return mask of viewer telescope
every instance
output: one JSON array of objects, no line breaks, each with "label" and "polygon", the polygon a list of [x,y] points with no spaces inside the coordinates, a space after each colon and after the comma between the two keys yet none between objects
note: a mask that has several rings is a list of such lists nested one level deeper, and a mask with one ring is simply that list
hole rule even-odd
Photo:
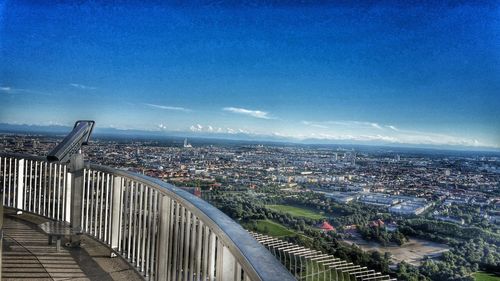
[{"label": "viewer telescope", "polygon": [[95,123],[94,121],[86,120],[80,120],[75,122],[73,130],[64,138],[62,142],[58,144],[55,148],[48,153],[47,158],[49,162],[56,162],[64,163],[68,162],[73,154],[78,153],[82,145],[87,145]]}]

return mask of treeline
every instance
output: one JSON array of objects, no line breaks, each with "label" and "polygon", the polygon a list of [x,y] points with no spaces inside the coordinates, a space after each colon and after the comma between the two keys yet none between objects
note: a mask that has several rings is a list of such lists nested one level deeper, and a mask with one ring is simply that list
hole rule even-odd
[{"label": "treeline", "polygon": [[467,240],[479,238],[489,243],[500,245],[500,235],[478,227],[464,227],[453,223],[437,221],[425,219],[409,219],[402,222],[400,229],[405,235],[416,236],[439,242],[452,243],[457,242],[460,240]]}]

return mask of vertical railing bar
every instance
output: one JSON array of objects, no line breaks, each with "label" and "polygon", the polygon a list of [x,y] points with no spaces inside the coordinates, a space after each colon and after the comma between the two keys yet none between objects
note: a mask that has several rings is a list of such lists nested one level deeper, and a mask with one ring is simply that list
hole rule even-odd
[{"label": "vertical railing bar", "polygon": [[52,219],[56,219],[56,208],[57,200],[56,202],[57,188],[57,177],[56,179],[57,174],[58,164],[54,164],[53,175],[51,175],[53,179],[52,190]]},{"label": "vertical railing bar", "polygon": [[15,208],[25,211],[26,209],[25,202],[26,202],[25,198],[27,181],[25,181],[27,169],[27,161],[24,159],[17,159],[16,179],[16,183],[15,202]]},{"label": "vertical railing bar", "polygon": [[6,205],[6,186],[7,170],[6,171],[7,163],[7,158],[5,157],[2,159],[4,160],[3,171],[3,186],[2,199],[3,205]]},{"label": "vertical railing bar", "polygon": [[184,268],[183,269],[184,254],[185,242],[184,244],[185,239],[186,225],[186,209],[185,207],[181,205],[180,222],[180,237],[179,246],[178,265],[178,269],[179,271],[177,277],[177,281],[181,281],[182,276],[181,272],[183,272]]},{"label": "vertical railing bar", "polygon": [[145,202],[144,200],[145,207],[144,209],[146,213],[144,217],[144,226],[143,235],[144,239],[143,252],[143,270],[146,277],[150,276],[149,269],[149,263],[151,259],[151,233],[153,233],[151,228],[152,222],[152,203],[153,189],[146,185],[145,196]]},{"label": "vertical railing bar", "polygon": [[[38,214],[42,215],[43,214],[42,205],[42,198],[43,186],[45,182],[45,180],[44,175],[45,177],[44,170],[44,162],[40,162],[39,164],[40,168],[39,182],[38,195]],[[42,182],[43,180],[43,184]]]},{"label": "vertical railing bar", "polygon": [[106,195],[105,206],[104,211],[105,209],[104,226],[104,236],[107,244],[110,244],[107,242],[111,241],[110,236],[109,238],[110,231],[108,231],[109,227],[108,226],[108,222],[111,218],[111,211],[109,205],[110,197],[112,190],[114,186],[114,178],[111,174],[107,174],[106,187]]},{"label": "vertical railing bar", "polygon": [[36,202],[36,195],[37,195],[39,190],[38,181],[39,178],[38,171],[39,162],[38,161],[33,161],[35,162],[35,166],[34,175],[35,175],[34,182],[33,203],[32,201],[33,208],[32,211],[37,214],[39,214],[39,210],[36,209],[37,206],[35,202]]},{"label": "vertical railing bar", "polygon": [[91,219],[91,225],[90,232],[92,236],[96,237],[97,221],[98,198],[99,180],[99,172],[97,171],[93,171],[92,185],[91,194],[92,205],[91,212],[90,221]]},{"label": "vertical railing bar", "polygon": [[54,174],[54,206],[53,204],[54,211],[53,216],[55,220],[59,220],[59,216],[58,218],[59,212],[59,201],[60,177],[60,173],[58,173],[58,171],[60,172],[61,165],[57,164],[55,165]]},{"label": "vertical railing bar", "polygon": [[61,208],[63,206],[63,202],[61,198],[62,190],[61,190],[63,186],[62,185],[61,183],[62,179],[62,165],[58,165],[58,177],[57,196],[57,216],[56,214],[57,220],[61,220],[62,219],[61,212],[62,211]]},{"label": "vertical railing bar", "polygon": [[62,219],[63,221],[66,220],[67,214],[66,210],[67,206],[67,188],[68,190],[67,181],[67,167],[65,164],[63,167],[63,177],[62,200],[62,205],[61,203],[62,209]]},{"label": "vertical railing bar", "polygon": [[134,199],[133,193],[134,189],[134,185],[133,181],[130,181],[130,192],[129,190],[130,196],[129,212],[128,229],[128,237],[127,252],[127,257],[130,261],[131,257],[132,251],[131,252],[132,226],[132,221],[133,203],[133,197]]},{"label": "vertical railing bar", "polygon": [[59,177],[60,186],[59,187],[59,220],[64,221],[65,218],[64,215],[65,200],[64,196],[65,188],[65,165],[61,165]]},{"label": "vertical railing bar", "polygon": [[83,171],[83,181],[82,202],[82,209],[81,216],[82,228],[84,232],[88,233],[88,221],[87,223],[88,215],[88,170],[84,168]]},{"label": "vertical railing bar", "polygon": [[88,172],[92,174],[90,175],[89,173],[89,179],[90,183],[89,190],[89,198],[90,202],[89,207],[89,216],[88,221],[89,219],[89,225],[88,232],[91,236],[92,235],[94,222],[93,221],[94,203],[95,183],[95,171],[91,170]]},{"label": "vertical railing bar", "polygon": [[[172,279],[173,262],[174,249],[175,249],[173,244],[175,240],[174,239],[174,235],[176,235],[175,231],[176,227],[176,219],[174,216],[176,204],[175,201],[170,198],[169,197],[170,210],[169,217],[170,219],[168,227],[168,239],[169,243],[168,244],[167,255],[169,263],[167,265],[167,281],[171,281]],[[161,199],[161,195],[159,194],[158,196],[160,201]],[[158,215],[160,216],[163,214],[161,213]],[[158,241],[159,244],[162,241]],[[159,255],[162,252],[158,252]],[[161,211],[161,209],[158,210]]]},{"label": "vertical railing bar", "polygon": [[[158,268],[154,265],[158,264],[158,258],[156,255],[156,247],[157,249],[156,239],[158,231],[158,219],[157,215],[158,201],[158,193],[157,191],[153,189],[153,212],[152,221],[151,242],[152,246],[151,249],[151,253],[150,258],[151,256],[150,265],[150,270],[152,279],[151,280],[155,279],[157,275],[156,268]],[[168,238],[165,240],[168,241]]]},{"label": "vertical railing bar", "polygon": [[11,206],[15,208],[17,205],[16,198],[20,195],[18,194],[19,172],[19,159],[15,159],[14,164],[14,184],[13,195],[11,199],[12,204]]},{"label": "vertical railing bar", "polygon": [[145,203],[148,202],[150,203],[149,196],[149,187],[145,186],[143,188],[143,200],[144,202],[142,210],[143,223],[142,226],[142,236],[141,243],[142,241],[141,250],[141,272],[144,272],[147,276],[147,272],[145,272],[146,252],[146,240],[149,240],[146,231],[150,231],[149,227],[148,226],[146,218],[150,218],[150,211],[149,213],[150,204]]},{"label": "vertical railing bar", "polygon": [[155,256],[155,252],[156,244],[155,246],[156,226],[156,201],[155,203],[156,190],[152,188],[149,191],[150,195],[149,199],[151,208],[149,216],[149,233],[148,244],[147,248],[149,252],[145,255],[148,260],[146,264],[146,272],[149,272],[150,279],[154,281],[155,276],[153,272],[154,270],[153,261],[156,261]]},{"label": "vertical railing bar", "polygon": [[127,213],[129,209],[128,199],[129,193],[128,188],[129,188],[128,184],[128,180],[127,178],[123,178],[122,183],[122,204],[123,208],[122,211],[122,230],[118,233],[120,233],[119,245],[121,245],[120,251],[122,255],[126,257],[126,252],[127,238],[127,233],[129,224],[128,223],[128,217]]},{"label": "vertical railing bar", "polygon": [[141,192],[142,188],[142,183],[137,182],[136,195],[135,199],[136,199],[134,206],[135,206],[134,219],[134,255],[135,267],[138,268],[139,266],[139,257],[140,237],[140,233],[141,214],[140,216],[141,208],[141,202],[142,196]]},{"label": "vertical railing bar", "polygon": [[202,251],[203,243],[202,245],[203,231],[203,222],[200,220],[198,220],[198,233],[196,249],[196,279],[199,280],[200,280],[201,269],[202,255]]},{"label": "vertical railing bar", "polygon": [[137,231],[137,203],[138,197],[139,183],[135,182],[134,187],[135,185],[134,192],[134,199],[132,205],[133,205],[132,222],[132,240],[131,244],[132,256],[132,264],[134,264],[135,263],[136,253],[137,235],[136,237]]},{"label": "vertical railing bar", "polygon": [[[27,186],[29,189],[30,184],[31,176],[29,181],[27,181],[25,180],[24,194],[23,199],[23,210],[28,211],[28,207],[29,201],[26,199],[28,198],[27,194]],[[26,159],[26,163],[24,167],[23,175],[25,179],[28,178],[28,162]]]},{"label": "vertical railing bar", "polygon": [[51,162],[49,165],[48,175],[47,173],[48,180],[47,193],[47,205],[46,209],[47,215],[49,218],[51,215],[51,195],[50,191],[52,184],[52,168],[53,164]]},{"label": "vertical railing bar", "polygon": [[209,245],[209,234],[208,227],[206,226],[204,227],[203,240],[203,251],[202,276],[203,280],[206,280],[207,279],[208,271],[208,261],[209,253],[208,255]]},{"label": "vertical railing bar", "polygon": [[17,161],[18,160],[14,159],[14,164],[13,179],[11,191],[10,191],[11,193],[9,197],[10,202],[8,206],[15,207],[15,200],[17,193],[16,195],[17,183]]},{"label": "vertical railing bar", "polygon": [[[123,255],[125,256],[127,250],[129,246],[128,245],[129,233],[130,227],[130,223],[128,214],[130,211],[130,185],[129,181],[126,177],[124,180],[124,193],[123,197],[124,203],[123,201],[124,206],[123,215],[123,245],[122,243]],[[127,258],[128,260],[128,256],[127,254]]]},{"label": "vertical railing bar", "polygon": [[216,245],[215,256],[215,277],[217,281],[224,281],[223,278],[223,260],[224,256],[223,255],[224,251],[224,247],[220,239],[217,239]]},{"label": "vertical railing bar", "polygon": [[172,240],[170,244],[171,245],[172,257],[170,264],[171,264],[171,280],[175,280],[176,279],[177,265],[178,244],[177,242],[179,239],[179,232],[178,234],[179,226],[179,213],[180,205],[176,202],[174,200],[175,204],[175,213],[173,214],[174,224],[174,230]]},{"label": "vertical railing bar", "polygon": [[48,163],[46,162],[44,162],[44,170],[43,175],[44,173],[43,180],[44,178],[43,191],[43,195],[42,212],[44,216],[47,216],[48,215],[47,204],[47,191],[49,183],[49,182],[48,172],[50,171],[49,167],[50,167]]},{"label": "vertical railing bar", "polygon": [[8,206],[12,206],[10,204],[10,197],[12,185],[12,158],[9,158],[9,168],[8,179],[9,177],[7,193],[7,199],[5,203],[4,201],[4,205]]},{"label": "vertical railing bar", "polygon": [[30,160],[29,163],[30,168],[29,169],[30,171],[28,188],[29,192],[27,198],[27,210],[31,212],[32,212],[31,204],[32,200],[31,200],[32,195],[33,181],[33,160]]},{"label": "vertical railing bar", "polygon": [[3,187],[2,192],[2,204],[3,204],[5,196],[5,171],[3,171],[4,167],[5,167],[5,163],[2,164],[2,161],[5,161],[5,157],[0,157],[0,174],[3,170],[2,177],[2,183]]},{"label": "vertical railing bar", "polygon": [[96,173],[97,175],[96,186],[94,191],[94,195],[95,199],[94,200],[95,204],[94,211],[94,229],[93,234],[94,232],[94,237],[98,237],[98,230],[100,226],[99,223],[98,217],[98,213],[100,201],[99,195],[100,197],[101,181],[101,172],[97,171]]},{"label": "vertical railing bar", "polygon": [[103,203],[105,184],[105,174],[103,173],[101,173],[102,177],[101,175],[100,193],[99,204],[99,229],[98,236],[100,240],[102,240],[103,230],[103,226],[102,222],[103,216]]},{"label": "vertical railing bar", "polygon": [[212,280],[214,279],[215,267],[215,256],[217,252],[216,246],[217,240],[215,234],[211,231],[210,230],[209,243],[209,254],[208,267],[208,271],[209,279]]},{"label": "vertical railing bar", "polygon": [[124,212],[126,211],[126,203],[125,205],[126,200],[125,195],[126,197],[126,184],[125,186],[126,179],[122,179],[121,184],[121,199],[120,204],[122,204],[121,212],[119,213],[121,225],[119,225],[120,230],[118,233],[118,251],[123,254],[123,243],[125,228],[125,224],[126,216],[124,216]]},{"label": "vertical railing bar", "polygon": [[140,258],[140,254],[142,250],[142,234],[141,230],[142,224],[143,218],[142,220],[143,204],[143,197],[144,185],[141,183],[139,186],[138,210],[136,215],[138,216],[137,233],[136,242],[137,240],[136,247],[137,250],[136,255],[136,267],[140,269],[140,265],[141,261]]},{"label": "vertical railing bar", "polygon": [[184,255],[183,253],[184,259],[184,264],[183,269],[184,267],[183,281],[187,281],[188,274],[189,270],[188,265],[189,267],[189,259],[191,232],[191,212],[188,210],[186,210],[185,227],[185,232]]},{"label": "vertical railing bar", "polygon": [[199,221],[196,216],[192,213],[191,231],[190,238],[191,238],[189,250],[189,276],[190,276],[188,280],[193,281],[195,269],[194,266],[194,259],[196,242],[197,228],[197,222]]}]

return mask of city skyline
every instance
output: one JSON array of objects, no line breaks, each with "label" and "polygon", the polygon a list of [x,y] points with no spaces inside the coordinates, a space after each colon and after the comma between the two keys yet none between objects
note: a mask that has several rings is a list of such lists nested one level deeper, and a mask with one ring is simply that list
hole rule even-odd
[{"label": "city skyline", "polygon": [[500,118],[498,112],[500,104],[500,16],[498,3],[449,3],[399,4],[395,3],[335,4],[312,4],[251,2],[243,5],[205,3],[201,5],[142,4],[138,2],[123,4],[51,4],[5,1],[0,4],[0,47],[2,51],[0,87],[0,124],[70,125],[77,119],[95,119],[99,127],[219,136],[246,135],[250,138],[275,138],[295,140],[344,141],[393,144],[434,145],[500,148]]}]

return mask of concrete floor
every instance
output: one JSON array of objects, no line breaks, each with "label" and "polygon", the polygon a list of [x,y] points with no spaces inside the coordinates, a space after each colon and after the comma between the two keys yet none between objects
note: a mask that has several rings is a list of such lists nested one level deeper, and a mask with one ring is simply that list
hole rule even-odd
[{"label": "concrete floor", "polygon": [[109,249],[89,237],[83,236],[81,248],[70,248],[62,247],[61,251],[57,253],[55,245],[48,245],[48,236],[39,230],[37,225],[48,220],[40,217],[28,214],[18,215],[6,212],[4,219],[4,230],[2,276],[2,280],[35,280],[39,281],[52,280],[97,280],[101,281],[120,280],[143,280],[129,264],[120,257],[110,258]]}]

